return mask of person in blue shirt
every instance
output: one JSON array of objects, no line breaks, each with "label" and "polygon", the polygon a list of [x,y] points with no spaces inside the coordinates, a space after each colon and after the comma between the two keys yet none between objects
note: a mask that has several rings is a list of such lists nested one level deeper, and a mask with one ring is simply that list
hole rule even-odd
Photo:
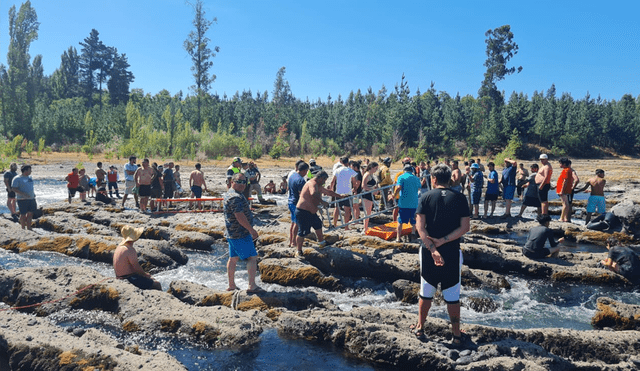
[{"label": "person in blue shirt", "polygon": [[300,194],[306,182],[306,177],[309,167],[309,165],[303,161],[297,163],[296,171],[291,174],[288,180],[288,188],[289,194],[288,201],[288,205],[291,215],[291,224],[289,238],[289,247],[296,247],[296,236],[298,231],[298,227],[295,216],[296,206],[299,200]]},{"label": "person in blue shirt", "polygon": [[[479,218],[479,204],[481,196],[484,179],[482,171],[480,171],[479,165],[476,163],[471,164],[469,177],[470,183],[470,191],[471,201],[473,208],[473,218],[475,219]],[[486,213],[486,207],[485,210]]]},{"label": "person in blue shirt", "polygon": [[[489,172],[487,178],[487,186],[485,194],[484,209],[484,217],[493,216],[495,209],[499,191],[498,174],[495,170],[495,165],[493,162],[489,162],[487,165]],[[489,201],[491,202],[491,212],[488,216],[488,211]]]},{"label": "person in blue shirt", "polygon": [[504,163],[505,163],[505,167],[502,172],[502,181],[501,181],[503,188],[503,198],[505,201],[505,213],[501,216],[504,218],[511,217],[511,206],[514,196],[516,188],[516,182],[517,162],[508,158],[505,158]]},{"label": "person in blue shirt", "polygon": [[30,175],[32,170],[30,165],[23,165],[21,168],[21,175],[13,178],[11,185],[11,191],[15,192],[20,215],[19,221],[22,229],[32,230],[31,225],[33,214],[37,209],[36,197],[34,190],[34,184]]},{"label": "person in blue shirt", "polygon": [[406,223],[410,223],[412,227],[412,233],[416,234],[416,223],[415,214],[418,203],[418,192],[420,191],[421,185],[420,179],[413,174],[414,170],[413,166],[410,164],[405,164],[403,169],[404,173],[398,177],[394,194],[395,198],[399,193],[398,206],[398,221],[396,242],[401,242],[401,238],[402,224]]}]

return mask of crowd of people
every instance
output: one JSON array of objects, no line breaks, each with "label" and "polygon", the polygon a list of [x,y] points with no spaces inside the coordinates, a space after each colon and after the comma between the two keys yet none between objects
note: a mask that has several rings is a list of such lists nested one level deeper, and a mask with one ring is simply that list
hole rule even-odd
[{"label": "crowd of people", "polygon": [[[460,331],[460,296],[462,257],[459,239],[470,230],[470,220],[493,217],[500,193],[505,205],[504,219],[511,217],[511,207],[516,194],[522,202],[518,216],[522,216],[527,207],[536,207],[538,226],[533,228],[522,250],[524,255],[534,259],[557,256],[562,238],[556,240],[550,227],[549,192],[555,191],[563,204],[559,222],[571,222],[573,195],[591,189],[586,210],[586,223],[594,229],[611,228],[616,216],[607,212],[604,195],[605,173],[601,168],[580,189],[578,175],[567,158],[559,158],[558,165],[561,170],[554,187],[552,183],[553,168],[546,154],[540,154],[540,164],[531,164],[528,168],[506,157],[500,175],[491,161],[485,167],[480,159],[465,161],[464,168],[458,160],[414,162],[409,157],[402,159],[402,169],[392,177],[389,156],[377,162],[367,160],[357,161],[343,155],[333,167],[331,176],[312,159],[308,163],[300,159],[278,186],[272,179],[261,189],[261,174],[254,161],[244,162],[238,157],[234,158],[226,173],[227,192],[223,195],[225,234],[229,245],[228,274],[228,290],[238,290],[234,280],[238,260],[246,260],[249,280],[247,293],[256,293],[263,290],[256,284],[257,259],[256,242],[259,233],[253,228],[253,216],[248,200],[256,192],[259,202],[265,202],[263,194],[288,193],[288,207],[292,221],[289,231],[289,247],[295,248],[295,255],[303,259],[304,238],[314,230],[319,248],[326,247],[322,221],[318,215],[319,207],[330,207],[324,196],[336,200],[332,223],[335,228],[340,218],[345,231],[360,221],[361,207],[365,216],[371,215],[374,207],[392,212],[393,219],[398,221],[397,241],[401,242],[402,224],[411,224],[413,237],[419,240],[420,284],[418,321],[410,328],[417,337],[424,336],[424,326],[436,289],[439,284],[450,316],[454,345],[461,344],[463,335]],[[112,165],[107,173],[99,161],[95,173],[96,198],[105,198],[107,203],[116,203],[113,194],[125,204],[129,195],[133,195],[136,205],[143,212],[148,212],[148,201],[160,198],[169,199],[181,193],[180,167],[170,162],[161,166],[146,159],[138,166],[134,155],[124,166],[125,193],[120,197],[118,185],[118,169]],[[8,194],[7,205],[12,214],[19,212],[20,225],[31,229],[31,217],[36,205],[30,166],[24,165],[19,176],[16,164],[12,164],[4,179]],[[125,226],[122,230],[123,240],[114,253],[114,268],[118,277],[126,279],[140,288],[158,288],[159,284],[139,267],[133,244],[144,231]],[[618,241],[610,241],[608,258],[601,262],[602,266],[634,280],[640,279],[640,262],[634,250],[616,246]],[[66,177],[69,203],[78,192],[84,202],[92,181],[83,169],[74,168]],[[192,197],[199,199],[207,186],[199,162],[189,176],[189,188]],[[370,220],[366,217],[362,220],[364,234],[370,228]],[[484,214],[480,215],[480,204],[484,200]],[[592,222],[591,215],[596,212],[601,215]]]}]

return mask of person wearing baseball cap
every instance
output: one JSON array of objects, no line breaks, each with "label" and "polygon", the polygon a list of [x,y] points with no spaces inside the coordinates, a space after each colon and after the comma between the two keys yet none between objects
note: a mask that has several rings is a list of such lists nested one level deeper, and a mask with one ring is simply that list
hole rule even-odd
[{"label": "person wearing baseball cap", "polygon": [[241,172],[242,166],[242,162],[241,158],[237,157],[233,157],[232,163],[227,170],[226,175],[226,179],[227,189],[231,189],[231,178],[232,178],[234,174],[239,173]]},{"label": "person wearing baseball cap", "polygon": [[144,290],[149,289],[162,290],[161,284],[157,281],[153,279],[151,275],[145,272],[138,262],[137,253],[132,244],[140,238],[144,231],[144,227],[135,228],[129,225],[122,226],[121,232],[123,239],[114,251],[113,260],[113,266],[117,278],[121,279],[125,279],[137,287]]},{"label": "person wearing baseball cap", "polygon": [[539,159],[542,165],[538,171],[535,178],[535,182],[539,188],[539,196],[541,203],[541,211],[543,215],[548,215],[548,210],[549,206],[548,199],[548,193],[550,189],[551,175],[552,177],[553,171],[552,167],[549,162],[547,154],[540,154]]}]

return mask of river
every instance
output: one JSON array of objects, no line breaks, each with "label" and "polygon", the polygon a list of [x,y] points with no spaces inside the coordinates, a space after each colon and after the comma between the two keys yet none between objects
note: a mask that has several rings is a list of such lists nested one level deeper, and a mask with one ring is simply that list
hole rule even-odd
[{"label": "river", "polygon": [[[375,369],[375,366],[354,360],[331,346],[300,340],[281,338],[275,330],[266,330],[261,336],[261,342],[256,347],[238,350],[212,350],[200,348],[179,340],[161,337],[147,338],[122,331],[118,320],[107,313],[96,314],[60,312],[50,316],[50,320],[62,326],[85,327],[100,326],[117,339],[128,345],[140,344],[148,348],[167,351],[191,370],[225,369],[232,370],[310,370],[327,369],[336,370]],[[507,328],[541,328],[546,327],[591,330],[590,322],[595,312],[595,304],[598,296],[607,296],[628,304],[640,304],[640,292],[588,285],[563,283],[559,284],[513,276],[506,276],[513,288],[499,292],[463,289],[463,296],[487,297],[499,304],[499,309],[488,313],[479,313],[463,307],[462,314],[463,322]],[[215,244],[211,252],[186,251],[190,261],[177,269],[163,272],[155,275],[166,291],[173,280],[188,280],[222,291],[227,287],[226,268],[227,245]],[[355,306],[374,306],[383,308],[400,309],[417,314],[417,305],[408,305],[397,301],[390,284],[364,279],[355,282],[356,289],[343,292],[320,291],[334,300],[341,310],[348,311]],[[0,249],[0,267],[7,269],[26,267],[39,267],[73,265],[89,266],[105,276],[114,276],[111,266],[49,252],[29,252],[17,254]],[[59,180],[35,179],[35,189],[39,206],[67,199],[65,183]],[[573,244],[564,248],[574,251],[603,252],[605,248],[586,244]],[[235,281],[240,288],[248,286],[245,265],[240,261]],[[447,319],[446,306],[433,306],[429,316]],[[257,281],[265,290],[285,292],[295,289]],[[527,235],[510,234],[497,237],[514,239],[522,244]],[[504,213],[504,206],[498,201],[497,215]],[[0,209],[0,213],[9,213],[4,202]],[[533,208],[529,208],[524,217],[532,217]],[[520,202],[515,202],[512,210],[519,210]],[[283,196],[276,196],[278,202],[286,202]],[[582,198],[585,194],[578,194],[576,199]],[[579,219],[575,223],[584,222]]]}]

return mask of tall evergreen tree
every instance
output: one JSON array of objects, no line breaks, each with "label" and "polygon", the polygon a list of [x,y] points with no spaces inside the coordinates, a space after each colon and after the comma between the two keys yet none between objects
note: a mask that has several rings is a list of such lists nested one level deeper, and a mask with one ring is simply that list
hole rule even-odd
[{"label": "tall evergreen tree", "polygon": [[62,54],[60,67],[52,74],[52,86],[54,99],[63,99],[81,96],[80,83],[80,73],[79,58],[75,47],[72,46]]},{"label": "tall evergreen tree", "polygon": [[206,15],[203,6],[202,0],[196,0],[195,4],[188,3],[194,8],[195,15],[192,23],[195,29],[190,32],[183,46],[191,58],[193,65],[191,68],[195,82],[190,88],[197,95],[197,118],[196,127],[201,127],[201,111],[204,95],[208,92],[211,85],[215,80],[216,76],[211,71],[213,63],[211,59],[220,51],[217,45],[212,49],[208,47],[211,40],[205,35],[212,24],[217,22],[217,17],[210,20],[206,19]]},{"label": "tall evergreen tree", "polygon": [[106,87],[108,87],[111,104],[116,105],[127,102],[129,95],[129,89],[130,83],[134,81],[135,78],[132,72],[128,70],[130,66],[127,59],[126,54],[119,54],[116,48],[113,48],[113,65],[109,72],[109,80]]},{"label": "tall evergreen tree", "polygon": [[78,43],[82,46],[79,66],[80,68],[80,83],[82,87],[83,96],[86,98],[88,106],[93,106],[93,94],[97,88],[98,77],[96,76],[98,72],[102,70],[104,64],[101,58],[103,57],[106,47],[99,38],[99,32],[93,28],[89,36],[83,40],[85,41]]},{"label": "tall evergreen tree", "polygon": [[[29,51],[31,43],[38,38],[39,24],[35,10],[29,0],[21,5],[19,12],[16,12],[15,4],[9,9],[9,50],[7,56],[8,68],[0,84],[3,91],[3,104],[4,108],[2,118],[6,132],[9,136],[22,135],[28,137],[31,133],[32,117],[35,107],[35,97],[33,93],[33,82],[34,72],[31,67]],[[38,65],[42,57],[38,56]],[[41,64],[37,69],[41,72]]]},{"label": "tall evergreen tree", "polygon": [[487,69],[484,75],[484,79],[478,93],[480,98],[487,96],[491,97],[493,101],[496,105],[500,106],[504,103],[504,99],[497,88],[496,83],[502,80],[507,76],[516,72],[520,73],[523,67],[507,67],[507,64],[513,56],[517,54],[519,47],[513,40],[513,34],[510,29],[510,25],[504,25],[492,30],[488,30],[485,34],[487,47],[486,52],[487,58],[484,64]]}]

